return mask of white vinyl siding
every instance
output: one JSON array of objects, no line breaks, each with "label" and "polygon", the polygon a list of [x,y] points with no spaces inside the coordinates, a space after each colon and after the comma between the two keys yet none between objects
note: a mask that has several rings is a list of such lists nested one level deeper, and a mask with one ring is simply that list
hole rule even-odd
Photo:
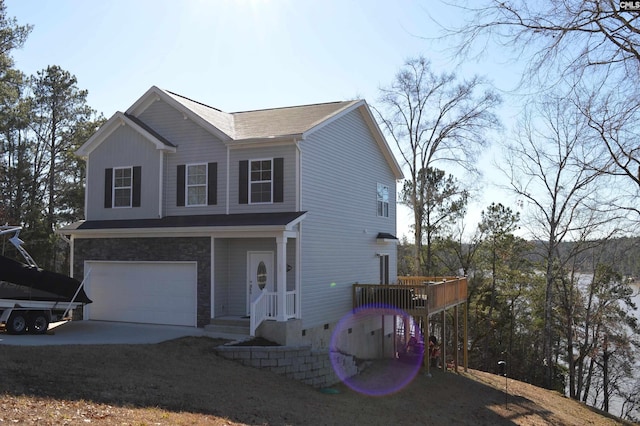
[{"label": "white vinyl siding", "polygon": [[[150,141],[128,126],[121,126],[110,135],[108,140],[98,146],[89,156],[87,164],[86,195],[86,210],[85,214],[87,220],[103,220],[136,219],[157,217],[158,213],[160,186],[160,160],[161,154]],[[114,168],[120,168],[131,165],[140,166],[142,171],[141,182],[140,184],[144,191],[140,207],[132,208],[104,208],[105,186],[105,169]]]},{"label": "white vinyl siding", "polygon": [[[288,145],[268,146],[264,147],[254,146],[250,149],[231,149],[230,154],[229,195],[229,213],[233,214],[238,213],[254,213],[258,212],[262,213],[273,212],[289,212],[297,210],[297,192],[298,188],[296,180],[296,147],[292,144]],[[275,159],[277,158],[283,158],[283,202],[261,203],[239,203],[239,161],[262,159]]]},{"label": "white vinyl siding", "polygon": [[[227,149],[223,142],[218,139],[197,123],[184,118],[183,114],[164,102],[155,102],[142,113],[139,118],[149,126],[177,145],[176,153],[165,155],[164,174],[164,192],[163,215],[168,216],[210,214],[226,214],[226,167]],[[177,206],[177,166],[187,164],[206,164],[207,163],[217,163],[217,194],[218,202],[214,205],[208,205],[207,201],[201,205],[188,205],[187,197],[185,192],[185,206]]]},{"label": "white vinyl siding", "polygon": [[[355,110],[314,133],[301,142],[302,198],[301,210],[309,212],[302,224],[301,250],[302,254],[302,296],[303,328],[315,327],[340,320],[352,307],[352,285],[357,282],[375,284],[380,283],[380,251],[389,255],[389,283],[397,282],[396,247],[394,243],[380,244],[376,238],[379,232],[396,234],[395,188],[395,177],[370,133],[359,111]],[[377,216],[377,199],[373,192],[378,182],[388,183],[389,218]]]}]

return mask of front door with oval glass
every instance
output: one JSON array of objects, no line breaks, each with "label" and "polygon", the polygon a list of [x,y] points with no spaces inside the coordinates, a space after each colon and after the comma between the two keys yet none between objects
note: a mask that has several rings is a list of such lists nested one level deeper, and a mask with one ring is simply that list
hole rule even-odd
[{"label": "front door with oval glass", "polygon": [[255,301],[264,291],[274,292],[274,252],[248,252],[247,291],[247,315],[250,315],[250,311],[251,303]]}]

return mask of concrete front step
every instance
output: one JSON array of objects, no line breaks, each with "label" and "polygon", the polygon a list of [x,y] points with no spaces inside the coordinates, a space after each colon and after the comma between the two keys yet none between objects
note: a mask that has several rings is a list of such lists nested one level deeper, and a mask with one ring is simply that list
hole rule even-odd
[{"label": "concrete front step", "polygon": [[220,333],[236,334],[249,336],[250,332],[250,322],[248,318],[214,318],[209,325],[205,325],[204,329],[209,332]]}]

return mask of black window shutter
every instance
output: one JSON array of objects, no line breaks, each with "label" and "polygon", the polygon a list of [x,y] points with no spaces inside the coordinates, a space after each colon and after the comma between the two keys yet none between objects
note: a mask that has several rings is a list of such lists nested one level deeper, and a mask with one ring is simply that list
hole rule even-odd
[{"label": "black window shutter", "polygon": [[283,202],[284,182],[284,177],[283,158],[274,158],[273,185],[273,202]]},{"label": "black window shutter", "polygon": [[185,181],[186,165],[177,165],[177,193],[176,206],[185,206]]},{"label": "black window shutter", "polygon": [[105,169],[104,202],[104,208],[112,208],[112,192],[113,174],[113,170],[114,169],[110,168]]},{"label": "black window shutter", "polygon": [[133,207],[141,207],[141,166],[133,166],[133,181],[132,204]]},{"label": "black window shutter", "polygon": [[248,160],[244,160],[239,162],[239,190],[238,188],[239,194],[239,204],[248,204]]},{"label": "black window shutter", "polygon": [[207,196],[208,202],[207,200],[208,205],[217,205],[217,163],[208,163],[208,176],[207,189],[208,193]]}]

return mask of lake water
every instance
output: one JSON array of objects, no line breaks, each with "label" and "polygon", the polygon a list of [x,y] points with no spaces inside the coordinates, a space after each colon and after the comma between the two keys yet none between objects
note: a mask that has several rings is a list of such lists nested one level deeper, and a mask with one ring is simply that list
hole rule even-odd
[{"label": "lake water", "polygon": [[[632,299],[638,308],[634,313],[635,317],[640,321],[640,281],[636,281],[635,283],[631,285],[634,292]],[[610,399],[609,412],[618,417],[621,413],[621,401],[614,396]],[[636,361],[638,366],[635,370],[637,376],[633,379],[640,380],[640,355]],[[591,279],[591,276],[584,276],[585,282]],[[592,403],[591,399],[590,397],[589,404]],[[597,408],[601,408],[599,405]]]},{"label": "lake water", "polygon": [[[637,307],[634,313],[636,318],[640,321],[640,281],[636,281],[635,283],[631,285],[634,292],[632,299]],[[610,402],[609,410],[611,414],[618,416],[620,415],[621,403],[617,398],[613,398]],[[640,379],[640,355],[636,360],[635,376],[633,379],[638,380]]]}]

